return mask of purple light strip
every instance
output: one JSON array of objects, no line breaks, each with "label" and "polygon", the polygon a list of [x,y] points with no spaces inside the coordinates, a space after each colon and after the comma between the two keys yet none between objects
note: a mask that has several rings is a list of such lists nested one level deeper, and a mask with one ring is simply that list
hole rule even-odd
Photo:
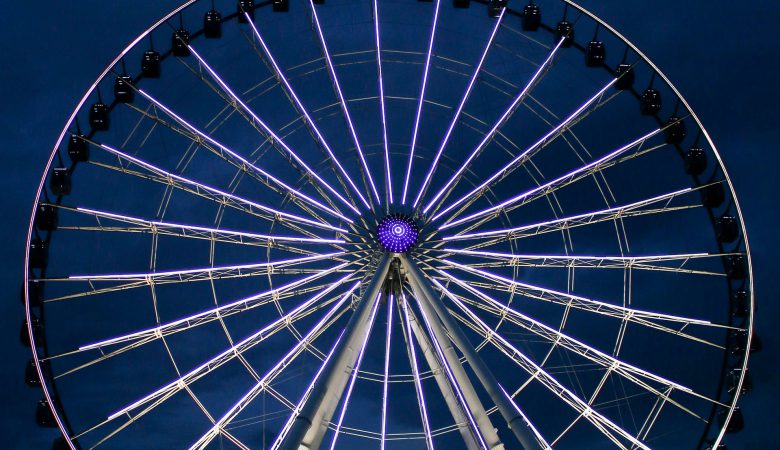
[{"label": "purple light strip", "polygon": [[350,263],[345,263],[297,280],[267,291],[247,297],[213,308],[153,327],[129,334],[97,342],[80,347],[79,350],[94,349],[131,340],[163,335],[169,330],[174,329],[181,324],[187,327],[196,322],[201,323],[209,316],[219,314],[224,314],[224,310],[228,310],[242,305],[246,309],[253,307],[249,304],[268,297],[271,297],[320,278],[347,266]]},{"label": "purple light strip", "polygon": [[388,205],[393,204],[393,193],[388,142],[387,137],[386,115],[385,108],[384,89],[381,58],[381,49],[379,23],[379,13],[377,0],[373,0],[374,20],[375,37],[377,53],[377,57],[378,79],[380,104],[382,127],[384,154],[385,158]]},{"label": "purple light strip", "polygon": [[195,187],[196,190],[202,190],[221,197],[264,211],[273,215],[286,218],[290,220],[309,224],[317,227],[329,229],[336,231],[347,232],[347,230],[292,214],[281,211],[243,198],[235,195],[206,185],[172,173],[132,156],[104,144],[99,144],[99,147],[116,156],[131,162],[163,177],[177,181]]},{"label": "purple light strip", "polygon": [[[241,353],[258,344],[274,333],[267,334],[286,322],[295,322],[296,316],[321,299],[345,281],[346,276],[331,287],[312,297],[295,308],[246,338],[237,343],[230,345],[229,348],[209,359],[197,367],[139,400],[111,414],[107,420],[112,420],[133,410],[167,393],[173,389],[178,391],[237,356]],[[345,300],[341,299],[325,317],[330,318]],[[349,292],[354,291],[359,283],[357,281]]]},{"label": "purple light strip", "polygon": [[670,202],[673,198],[695,190],[691,188],[686,188],[662,195],[632,203],[595,211],[527,225],[508,229],[502,229],[456,235],[444,236],[442,239],[446,241],[453,240],[464,240],[506,235],[510,235],[513,233],[530,230],[546,226],[585,219],[594,216],[604,215],[605,216],[628,211],[644,206],[662,201]]},{"label": "purple light strip", "polygon": [[[637,446],[645,450],[651,450],[647,446],[597,411],[573,392],[565,387],[555,378],[535,363],[502,336],[494,331],[479,317],[454,296],[448,294],[449,298],[488,336],[492,337],[501,342],[505,347],[510,349],[512,354],[523,360],[523,368],[535,378],[541,379],[544,385],[570,406],[577,411],[603,433],[608,434],[602,427],[606,426]],[[511,397],[508,397],[515,407],[519,409]],[[443,292],[447,293],[446,288]]]},{"label": "purple light strip", "polygon": [[187,45],[192,54],[203,66],[211,76],[234,101],[242,107],[265,131],[276,142],[284,148],[296,161],[302,167],[324,187],[333,194],[343,203],[357,214],[361,212],[349,201],[345,198],[335,189],[323,179],[300,158],[272,129],[253,112],[249,106],[240,99],[219,76],[194,49],[191,45]]},{"label": "purple light strip", "polygon": [[435,220],[483,189],[495,180],[512,170],[513,166],[530,156],[532,152],[540,148],[547,143],[548,139],[560,131],[573,121],[593,103],[603,95],[618,79],[614,78],[600,90],[583,104],[563,121],[544,136],[516,157],[488,179],[445,209],[438,213],[432,220]]},{"label": "purple light strip", "polygon": [[388,310],[385,355],[384,371],[383,390],[383,397],[381,425],[382,426],[380,446],[380,450],[385,450],[387,419],[387,412],[388,394],[389,382],[390,360],[393,312],[393,306],[394,294],[391,292],[387,302]]},{"label": "purple light strip", "polygon": [[422,421],[428,450],[433,450],[434,448],[425,400],[424,394],[421,381],[414,344],[414,339],[411,327],[406,296],[402,291],[402,307],[405,321],[404,326],[406,331],[408,343],[410,351],[410,356],[413,374],[418,397],[418,401],[421,412]]},{"label": "purple light strip", "polygon": [[367,209],[372,208],[339,161],[326,141],[307,110],[298,97],[276,61],[251,18],[247,12],[244,12],[246,18],[252,29],[266,56],[273,67],[276,74],[283,84],[310,125],[317,136],[320,142],[354,191],[358,196]]},{"label": "purple light strip", "polygon": [[417,207],[429,184],[434,173],[440,158],[448,142],[474,86],[478,75],[482,67],[502,22],[506,8],[502,8],[500,15],[497,19],[487,43],[478,63],[475,68],[465,92],[459,104],[442,141],[438,149],[435,157],[428,171],[425,179],[421,187],[413,204],[414,209]]},{"label": "purple light strip", "polygon": [[424,310],[421,306],[419,309],[429,335],[439,358],[439,360],[446,373],[454,392],[458,398],[459,402],[471,425],[473,433],[476,437],[483,450],[489,450],[478,428],[475,420],[455,378],[446,360],[442,349],[439,342],[434,334],[430,324],[429,319],[426,315]]},{"label": "purple light strip", "polygon": [[[502,209],[547,190],[554,186],[572,179],[579,175],[608,162],[624,153],[628,150],[642,143],[651,138],[662,130],[659,128],[617,149],[598,159],[576,169],[557,178],[493,206],[474,213],[457,220],[445,223],[438,230],[446,229],[490,214],[491,213]],[[454,207],[457,203],[442,212],[437,217]]]},{"label": "purple light strip", "polygon": [[418,134],[421,115],[428,78],[429,70],[439,13],[440,4],[441,0],[436,0],[435,10],[429,43],[427,53],[419,99],[418,102],[410,150],[409,159],[406,172],[402,198],[402,204],[406,204],[407,193],[414,155]]},{"label": "purple light strip", "polygon": [[[493,138],[499,129],[524,99],[534,86],[541,75],[548,67],[564,40],[563,37],[549,54],[547,58],[540,66],[518,95],[514,99],[488,132],[474,149],[467,159],[451,177],[448,181],[429,202],[422,212],[427,213],[437,202],[440,197],[455,183],[471,162],[487,145]],[[435,216],[433,220],[441,215]]]},{"label": "purple light strip", "polygon": [[253,164],[238,154],[214,139],[209,135],[203,132],[185,120],[152,96],[141,89],[136,90],[144,97],[153,104],[182,125],[208,142],[217,147],[232,158],[247,166],[262,176],[272,181],[295,196],[303,199],[320,209],[345,221],[352,223],[350,219],[329,207],[301,192],[293,188],[259,167]]},{"label": "purple light strip", "polygon": [[377,202],[381,204],[381,200],[370,171],[357,136],[354,126],[352,122],[348,107],[339,83],[338,79],[321,27],[313,0],[309,0],[316,30],[319,36],[326,62],[340,102],[354,143],[372,190],[376,198]]},{"label": "purple light strip", "polygon": [[[362,361],[371,332],[371,325],[369,325],[368,330],[363,339],[356,363],[351,375],[349,384],[345,396],[336,426],[331,444],[330,449],[334,450],[348,406]],[[380,303],[379,299],[381,295],[381,291],[377,296],[369,319],[369,324],[373,324],[378,311],[378,307]]]},{"label": "purple light strip", "polygon": [[[228,423],[253,399],[261,392],[265,390],[273,379],[286,368],[289,364],[302,350],[305,346],[309,345],[312,338],[317,335],[329,320],[340,310],[342,306],[350,297],[359,284],[359,282],[348,292],[342,298],[305,336],[266,373],[250,391],[246,394],[221,418],[216,422],[212,428],[190,447],[190,450],[202,449],[219,434],[224,425]],[[312,386],[335,349],[337,348],[343,335],[343,329],[316,375]],[[291,417],[292,421],[300,408],[296,408]],[[306,394],[311,390],[311,384]],[[303,398],[307,398],[305,393]],[[289,430],[289,426],[285,427]],[[280,438],[284,437],[280,434]]]}]

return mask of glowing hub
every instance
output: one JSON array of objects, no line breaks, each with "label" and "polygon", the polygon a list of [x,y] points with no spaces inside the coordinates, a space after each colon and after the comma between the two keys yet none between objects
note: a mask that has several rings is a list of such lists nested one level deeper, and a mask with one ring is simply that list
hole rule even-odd
[{"label": "glowing hub", "polygon": [[403,253],[409,251],[417,242],[419,231],[416,224],[409,217],[399,214],[392,214],[383,218],[380,222],[377,228],[377,238],[380,244],[385,250],[396,253]]}]

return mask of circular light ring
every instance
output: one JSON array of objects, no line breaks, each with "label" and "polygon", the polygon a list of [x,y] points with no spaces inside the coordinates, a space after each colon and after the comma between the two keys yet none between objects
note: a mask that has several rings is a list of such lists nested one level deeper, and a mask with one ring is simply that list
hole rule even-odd
[{"label": "circular light ring", "polygon": [[386,250],[395,253],[404,253],[410,250],[417,242],[419,235],[419,229],[412,219],[406,216],[399,214],[392,214],[383,218],[380,222],[377,228],[377,239],[380,245]]}]

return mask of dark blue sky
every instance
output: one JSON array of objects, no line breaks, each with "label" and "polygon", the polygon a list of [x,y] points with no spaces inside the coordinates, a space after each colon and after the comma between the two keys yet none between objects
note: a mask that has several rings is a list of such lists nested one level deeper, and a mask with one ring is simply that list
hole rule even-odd
[{"label": "dark blue sky", "polygon": [[[744,432],[727,439],[730,449],[772,448],[780,439],[776,401],[779,383],[776,336],[771,333],[779,314],[775,255],[780,254],[776,237],[778,177],[775,171],[780,161],[776,112],[780,96],[776,95],[780,40],[775,25],[780,16],[780,4],[764,1],[741,7],[726,1],[657,2],[652,0],[616,1],[585,1],[581,3],[626,35],[670,77],[693,107],[718,146],[741,201],[753,252],[758,307],[757,329],[764,343],[764,352],[754,356],[751,365],[755,389],[742,402],[747,425]],[[33,417],[39,393],[24,386],[22,374],[29,352],[19,344],[18,334],[23,312],[17,297],[22,274],[24,238],[31,205],[43,165],[67,115],[97,74],[132,38],[178,2],[170,1],[144,2],[83,0],[76,2],[16,2],[6,6],[0,19],[2,67],[0,71],[3,149],[5,206],[2,224],[2,285],[6,296],[2,305],[0,335],[3,350],[2,387],[2,449],[48,449],[55,432],[36,428]]]}]

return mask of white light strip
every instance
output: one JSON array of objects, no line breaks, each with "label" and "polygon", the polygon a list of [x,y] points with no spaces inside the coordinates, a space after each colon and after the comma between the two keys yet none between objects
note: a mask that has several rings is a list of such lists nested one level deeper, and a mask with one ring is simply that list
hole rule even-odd
[{"label": "white light strip", "polygon": [[349,265],[351,263],[344,263],[337,266],[286,284],[277,288],[254,295],[213,308],[170,322],[161,325],[125,335],[116,337],[79,347],[79,351],[98,348],[131,340],[146,337],[160,337],[164,335],[166,331],[181,325],[187,325],[196,321],[200,323],[205,317],[222,313],[223,311],[242,306],[246,308],[252,308],[248,304],[289,290],[325,276]]},{"label": "white light strip", "polygon": [[326,244],[342,244],[346,241],[342,239],[331,239],[291,236],[286,236],[270,235],[225,229],[206,227],[170,222],[152,220],[87,208],[77,207],[76,211],[105,218],[129,223],[138,224],[152,228],[165,228],[189,230],[199,232],[242,237],[255,239],[272,242],[286,242],[303,243]]},{"label": "white light strip", "polygon": [[[112,420],[157,398],[185,388],[188,385],[227,362],[236,357],[243,352],[262,342],[268,337],[278,331],[279,327],[295,321],[295,317],[328,294],[334,289],[346,281],[346,277],[327,289],[311,298],[289,312],[283,315],[265,327],[239,342],[229,346],[226,350],[220,353],[168,384],[147,395],[141,399],[111,414],[107,420]],[[331,317],[349,295],[338,302],[325,317]],[[348,292],[353,292],[360,285],[358,281]]]},{"label": "white light strip", "polygon": [[612,215],[616,213],[622,213],[633,210],[640,207],[666,200],[670,201],[675,197],[691,192],[693,188],[686,188],[655,197],[628,204],[596,211],[552,220],[508,229],[493,230],[481,232],[462,234],[458,235],[444,236],[442,239],[446,241],[451,240],[463,240],[488,237],[497,236],[510,235],[518,232],[525,231],[550,225],[564,223],[601,215],[606,216]]},{"label": "white light strip", "polygon": [[[547,69],[564,40],[563,37],[552,50],[545,61],[541,64],[537,70],[521,91],[514,99],[479,143],[464,162],[460,164],[459,168],[450,178],[423,210],[423,213],[427,213],[458,179],[461,175],[469,166],[471,162],[487,145],[493,138],[498,130],[526,97],[531,90],[535,85],[542,73]],[[431,219],[436,220],[441,214],[441,213]]]},{"label": "white light strip", "polygon": [[416,209],[425,192],[437,167],[438,163],[445,148],[459,119],[463,109],[470,95],[475,84],[476,80],[499,29],[502,23],[506,8],[502,8],[500,13],[497,19],[478,63],[475,67],[466,90],[464,93],[440,145],[423,183],[419,190],[413,205]]},{"label": "white light strip", "polygon": [[248,105],[241,100],[195,50],[189,44],[188,46],[191,52],[212,77],[222,88],[237,104],[241,105],[242,109],[254,119],[275,142],[282,146],[285,151],[296,160],[299,165],[304,168],[307,173],[314,178],[324,187],[333,194],[346,206],[352,210],[357,214],[361,214],[359,210],[328,183],[323,179],[300,158],[267,124],[258,117]]},{"label": "white light strip", "polygon": [[69,276],[68,279],[77,280],[143,280],[160,278],[174,276],[197,274],[208,274],[264,268],[274,268],[331,258],[346,254],[343,252],[334,252],[328,253],[263,263],[210,267],[169,271],[142,273],[109,274],[91,275],[81,275]]},{"label": "white light strip", "polygon": [[427,408],[422,385],[422,381],[419,372],[419,368],[417,362],[416,352],[414,344],[414,339],[409,316],[407,300],[405,295],[402,291],[402,307],[404,315],[404,324],[407,336],[407,339],[410,351],[410,360],[416,388],[425,437],[427,446],[427,450],[434,450],[433,437],[428,418]]},{"label": "white light strip", "polygon": [[360,159],[371,188],[376,198],[377,202],[381,203],[381,200],[360,144],[351,118],[347,104],[340,86],[336,72],[324,36],[314,2],[314,0],[309,0],[310,5],[315,28],[321,43],[323,53],[334,85],[352,137],[354,142]]},{"label": "white light strip", "polygon": [[416,113],[410,149],[410,153],[405,178],[402,199],[402,204],[406,204],[407,193],[409,182],[417,140],[421,116],[427,84],[431,58],[434,44],[439,14],[441,0],[436,0],[434,15],[424,68],[422,82]]},{"label": "white light strip", "polygon": [[387,191],[388,198],[387,205],[393,204],[393,192],[388,141],[387,138],[387,131],[384,88],[381,57],[381,48],[379,24],[380,19],[379,14],[378,4],[377,0],[373,0],[374,23],[375,37],[375,41],[377,53],[377,64],[379,92],[381,118],[384,153],[385,160]]},{"label": "white light strip", "polygon": [[[453,221],[444,224],[438,229],[442,230],[483,217],[518,203],[524,204],[536,197],[532,197],[539,194],[546,195],[550,192],[544,192],[554,190],[555,186],[569,181],[594,169],[600,171],[599,166],[603,165],[623,154],[627,151],[643,143],[654,136],[662,130],[658,128],[592,162],[580,167],[561,176],[502,202],[498,204]],[[439,217],[456,206],[455,202],[449,209],[443,210]],[[466,197],[471,196],[468,193]]]},{"label": "white light strip", "polygon": [[[612,78],[606,85],[583,104],[563,121],[524,151],[517,156],[489,178],[453,203],[434,216],[431,220],[436,220],[443,215],[472,197],[475,193],[479,192],[495,180],[503,176],[512,170],[514,166],[530,157],[532,153],[546,145],[549,139],[564,129],[592,104],[597,100],[602,97],[607,90],[610,89],[617,80],[617,78]],[[494,127],[490,134],[486,136],[480,144],[480,146],[486,145],[493,136],[497,127]],[[463,166],[460,170],[451,180],[455,179],[457,176],[465,170],[466,166]],[[471,161],[471,156],[466,164]],[[558,45],[562,44],[563,38]],[[442,192],[448,187],[446,185]]]},{"label": "white light strip", "polygon": [[[279,361],[237,402],[215,423],[213,427],[191,446],[189,450],[200,450],[205,448],[236,415],[258,395],[267,388],[274,378],[286,368],[291,362],[306,346],[311,345],[311,340],[338,311],[351,296],[358,285],[355,285],[321,320]],[[338,346],[344,331],[342,330],[334,345],[317,373],[312,383],[313,385],[328,360]],[[293,418],[300,408],[295,409],[291,418]],[[311,384],[303,398],[309,393],[311,389]]]},{"label": "white light strip", "polygon": [[388,309],[386,340],[384,369],[383,392],[382,414],[381,421],[381,432],[380,449],[385,450],[387,431],[388,391],[389,387],[390,363],[391,340],[392,332],[393,308],[394,294],[390,293],[387,303]]},{"label": "white light strip", "polygon": [[267,58],[274,69],[275,73],[285,86],[288,93],[292,98],[316,135],[321,144],[360,199],[366,208],[370,209],[370,205],[341,164],[316,125],[309,113],[295,92],[267,46],[258,29],[255,25],[248,12],[244,12],[246,18],[251,27]]},{"label": "white light strip", "polygon": [[483,333],[501,342],[502,345],[511,350],[513,355],[523,360],[523,367],[528,373],[537,378],[547,387],[573,408],[580,413],[580,416],[593,423],[596,428],[607,434],[601,427],[605,426],[618,434],[635,445],[645,450],[650,450],[650,448],[596,410],[570,390],[562,385],[552,376],[526,356],[504,338],[492,329],[480,318],[464,305],[455,296],[447,295],[467,316],[481,328]]},{"label": "white light strip", "polygon": [[261,210],[272,215],[286,218],[290,220],[309,224],[313,226],[335,230],[342,231],[343,229],[327,224],[278,210],[243,198],[172,173],[104,144],[99,144],[99,147],[120,158],[131,162],[163,177],[183,183],[215,195]]},{"label": "white light strip", "polygon": [[346,392],[344,398],[337,423],[335,427],[330,449],[334,450],[343,422],[358,375],[365,351],[371,332],[372,328],[371,324],[374,323],[380,302],[381,291],[377,296],[369,318],[369,326],[361,344],[357,360],[351,374],[349,384]]},{"label": "white light strip", "polygon": [[208,142],[243,165],[250,168],[262,176],[272,181],[295,196],[303,199],[320,209],[345,221],[352,223],[350,219],[331,208],[286,184],[269,173],[236,153],[182,118],[153,97],[141,89],[137,89],[139,93],[153,104],[182,125]]}]

